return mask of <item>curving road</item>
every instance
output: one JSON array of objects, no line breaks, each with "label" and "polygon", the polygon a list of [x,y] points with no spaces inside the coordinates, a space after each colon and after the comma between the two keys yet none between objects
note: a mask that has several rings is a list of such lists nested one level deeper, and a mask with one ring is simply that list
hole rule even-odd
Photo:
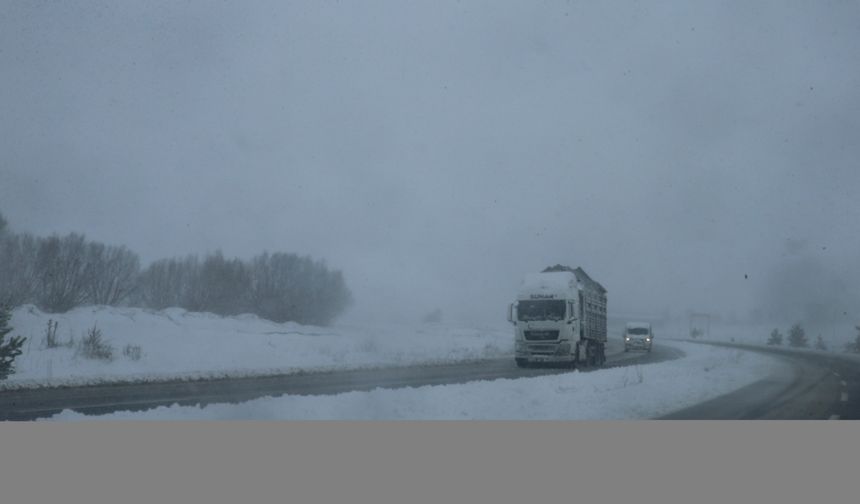
[{"label": "curving road", "polygon": [[[0,391],[0,420],[32,420],[51,416],[65,409],[70,409],[86,414],[104,414],[121,410],[139,411],[170,404],[191,405],[217,403],[237,403],[265,396],[334,394],[351,391],[465,383],[470,381],[528,377],[568,372],[564,369],[547,367],[519,369],[511,358],[505,358],[453,364],[400,367],[332,372],[311,372],[248,378],[105,385],[27,390]],[[656,362],[683,357],[683,352],[672,347],[655,346],[651,353],[623,353],[620,342],[609,341],[606,368]],[[583,372],[593,371],[584,367]]]},{"label": "curving road", "polygon": [[[309,372],[249,378],[106,385],[28,390],[0,391],[0,420],[30,420],[52,416],[66,408],[87,414],[103,414],[121,410],[139,411],[170,404],[191,405],[217,403],[237,403],[265,396],[334,394],[351,391],[464,383],[472,381],[527,377],[563,373],[565,369],[547,367],[524,369],[517,368],[511,357],[465,363],[326,372]],[[715,345],[766,353],[786,360],[790,365],[786,370],[733,392],[662,417],[669,420],[710,419],[860,419],[860,360],[847,359],[836,354],[803,352],[746,345],[710,342]],[[606,367],[617,367],[676,359],[684,353],[672,347],[655,345],[652,353],[625,353],[620,350],[620,343],[611,341]],[[595,371],[586,367],[583,372]]]},{"label": "curving road", "polygon": [[662,417],[671,420],[708,419],[714,420],[733,419],[784,419],[817,420],[860,419],[860,361],[838,355],[738,344],[710,342],[702,343],[764,353],[784,359],[791,365],[787,372],[773,375],[736,391]]}]

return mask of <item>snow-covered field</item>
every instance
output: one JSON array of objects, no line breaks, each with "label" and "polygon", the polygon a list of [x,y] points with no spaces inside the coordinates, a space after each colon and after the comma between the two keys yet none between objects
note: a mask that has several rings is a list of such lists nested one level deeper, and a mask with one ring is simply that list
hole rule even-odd
[{"label": "snow-covered field", "polygon": [[[413,326],[354,327],[350,326],[316,327],[287,323],[279,324],[250,315],[226,317],[177,309],[154,311],[135,308],[81,307],[64,314],[46,314],[27,304],[14,310],[11,325],[14,329],[11,334],[27,337],[22,354],[16,361],[16,373],[0,384],[0,389],[62,385],[77,385],[118,381],[146,381],[287,373],[303,370],[326,370],[465,361],[513,355],[513,333],[509,326],[489,328],[465,328],[436,324]],[[101,330],[103,337],[113,348],[113,359],[109,361],[89,359],[77,352],[74,345],[46,348],[44,338],[48,320],[58,322],[57,337],[62,345],[71,340],[78,343],[94,325]],[[142,355],[138,361],[122,353],[127,345],[140,346]]]},{"label": "snow-covered field", "polygon": [[654,418],[735,390],[777,372],[787,372],[786,365],[774,358],[754,353],[679,342],[663,342],[684,350],[686,357],[666,362],[621,368],[599,370],[585,373],[575,372],[540,377],[473,382],[460,385],[429,386],[392,390],[378,389],[367,392],[353,392],[327,396],[289,396],[263,398],[239,404],[215,404],[202,407],[177,406],[161,407],[144,412],[121,412],[97,417],[87,416],[67,410],[55,416],[52,420],[319,420],[337,419],[343,420],[552,419],[633,419]]},{"label": "snow-covered field", "polygon": [[[788,346],[788,334],[792,324],[787,322],[782,324],[713,324],[710,329],[710,333],[707,338],[703,337],[701,339],[711,341],[729,342],[758,345],[766,345],[772,330],[777,329],[783,337],[783,348]],[[839,324],[801,324],[804,330],[810,348],[814,348],[819,336],[829,352],[843,352],[846,344],[854,342],[858,334],[855,323],[846,322]],[[689,337],[689,326],[685,324],[677,324],[663,329],[661,334],[674,338],[685,339]]]},{"label": "snow-covered field", "polygon": [[[510,326],[466,328],[437,324],[414,326],[359,327],[355,326],[312,327],[289,323],[279,324],[250,315],[228,317],[170,309],[159,312],[134,308],[83,307],[64,314],[44,314],[31,305],[13,310],[13,334],[28,337],[23,353],[16,361],[16,373],[0,385],[9,388],[86,384],[121,381],[151,381],[298,372],[302,370],[330,370],[468,361],[513,355],[513,340]],[[258,399],[237,405],[215,404],[204,407],[162,407],[145,412],[120,412],[95,418],[116,419],[607,419],[652,418],[735,390],[785,368],[776,359],[750,352],[663,340],[661,344],[680,347],[687,355],[683,358],[661,363],[513,380],[504,379],[463,384],[347,393],[329,396],[287,396]],[[113,348],[112,360],[91,360],[80,354],[76,345],[94,325]],[[44,338],[49,319],[58,323],[59,347],[47,349]],[[758,343],[757,335],[743,338],[738,335],[710,338],[716,340]],[[143,355],[137,361],[122,352],[127,345],[139,346]],[[94,419],[66,410],[54,418],[59,420]]]}]

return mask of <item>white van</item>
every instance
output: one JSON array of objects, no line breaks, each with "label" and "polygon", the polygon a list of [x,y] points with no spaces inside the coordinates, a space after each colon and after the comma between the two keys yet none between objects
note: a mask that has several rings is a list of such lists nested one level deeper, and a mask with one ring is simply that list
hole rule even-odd
[{"label": "white van", "polygon": [[641,349],[650,352],[652,347],[653,335],[651,324],[643,322],[628,322],[626,326],[624,337],[625,347],[625,353],[632,349]]}]

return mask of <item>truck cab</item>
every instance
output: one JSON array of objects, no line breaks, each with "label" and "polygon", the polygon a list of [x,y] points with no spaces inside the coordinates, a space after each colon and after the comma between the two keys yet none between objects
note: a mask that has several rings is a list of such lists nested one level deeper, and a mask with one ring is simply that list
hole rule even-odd
[{"label": "truck cab", "polygon": [[547,271],[526,276],[519,289],[516,303],[509,305],[508,320],[515,326],[515,361],[518,366],[525,367],[533,363],[553,363],[574,366],[580,363],[595,366],[605,363],[605,290],[579,270]]},{"label": "truck cab", "polygon": [[630,322],[626,324],[624,335],[625,352],[634,349],[644,350],[650,352],[652,347],[653,335],[651,324],[644,322]]},{"label": "truck cab", "polygon": [[531,362],[560,363],[572,364],[578,359],[576,354],[579,340],[576,300],[562,297],[541,299],[537,297],[533,299],[521,299],[509,309],[509,321],[515,325],[515,355],[517,364],[523,367]]}]

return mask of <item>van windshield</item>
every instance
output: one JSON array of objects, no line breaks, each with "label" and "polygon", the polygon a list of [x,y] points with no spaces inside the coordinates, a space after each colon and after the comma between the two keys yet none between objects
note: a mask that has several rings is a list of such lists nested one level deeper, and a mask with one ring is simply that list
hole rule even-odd
[{"label": "van windshield", "polygon": [[646,335],[650,334],[648,328],[642,327],[637,327],[633,328],[628,328],[627,330],[627,334],[634,335]]},{"label": "van windshield", "polygon": [[559,321],[563,319],[565,314],[565,300],[539,300],[535,301],[519,301],[517,308],[518,321],[531,321],[546,320]]}]

